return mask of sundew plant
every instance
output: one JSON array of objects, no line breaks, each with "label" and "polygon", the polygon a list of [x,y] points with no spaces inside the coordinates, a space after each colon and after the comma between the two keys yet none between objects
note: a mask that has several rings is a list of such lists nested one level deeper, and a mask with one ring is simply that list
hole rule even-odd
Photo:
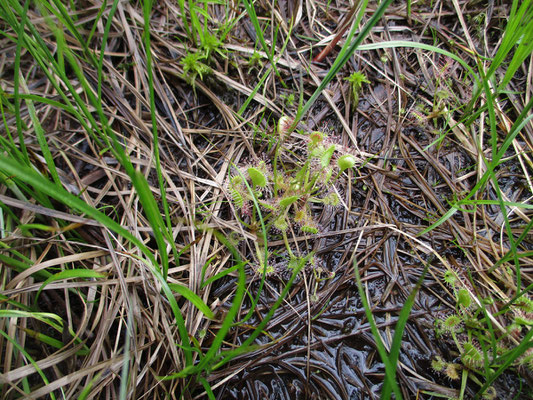
[{"label": "sundew plant", "polygon": [[[320,227],[316,219],[316,206],[329,207],[338,207],[340,203],[339,193],[342,189],[343,174],[356,165],[357,160],[356,155],[333,141],[327,134],[319,131],[298,134],[289,132],[292,121],[289,117],[282,117],[278,122],[272,160],[268,161],[268,156],[249,161],[246,165],[236,166],[228,181],[228,186],[232,201],[240,216],[240,222],[246,229],[254,234],[258,234],[263,229],[269,235],[282,235],[286,253],[284,265],[291,267],[297,265],[301,259],[311,260],[312,254],[302,253],[294,240],[289,241],[289,236],[298,233],[305,235],[314,235],[319,233]],[[264,267],[267,274],[276,270],[268,256],[274,253],[259,240],[254,241],[257,256],[256,264],[261,272]]]}]

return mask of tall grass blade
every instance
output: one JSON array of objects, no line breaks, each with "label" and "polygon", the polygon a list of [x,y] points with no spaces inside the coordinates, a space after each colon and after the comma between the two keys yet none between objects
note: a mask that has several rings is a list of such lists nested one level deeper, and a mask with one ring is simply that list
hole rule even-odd
[{"label": "tall grass blade", "polygon": [[269,49],[263,34],[254,6],[250,0],[243,0],[244,5],[247,13],[255,29],[256,34],[262,47],[264,52],[266,53],[272,67],[276,75],[280,80],[281,83],[285,86],[285,85],[277,68],[275,58],[274,60],[275,46],[276,44],[274,39],[272,44],[272,48]]},{"label": "tall grass blade", "polygon": [[[155,161],[155,165],[159,186],[164,216],[165,216],[166,228],[165,235],[172,250],[175,259],[178,259],[176,247],[172,235],[172,223],[170,219],[170,215],[169,206],[166,194],[166,188],[161,166],[161,161],[159,149],[159,140],[157,124],[155,97],[153,69],[150,33],[150,18],[152,7],[152,0],[145,0],[143,4],[144,30],[144,40],[146,57],[150,104],[150,112],[152,124],[153,145],[153,149]],[[163,275],[166,280],[168,273],[168,263],[164,263]],[[160,229],[164,229],[163,224]]]},{"label": "tall grass blade", "polygon": [[530,329],[521,341],[519,345],[506,353],[500,357],[497,361],[501,361],[502,363],[498,369],[488,376],[484,384],[477,393],[476,398],[480,398],[481,395],[491,386],[493,382],[513,364],[515,360],[516,360],[529,349],[533,347],[533,329]]},{"label": "tall grass blade", "polygon": [[[98,59],[97,68],[98,81],[97,82],[97,98],[101,103],[102,99],[102,83],[104,82],[103,71],[103,63],[107,41],[111,29],[112,21],[119,3],[119,0],[114,0],[110,10],[107,16],[107,21],[105,25],[102,37],[102,46],[100,51],[100,55]],[[101,11],[103,11],[106,1],[102,6]],[[96,20],[94,25],[93,30],[96,29]],[[91,36],[89,35],[89,41]]]},{"label": "tall grass blade", "polygon": [[295,127],[301,119],[307,112],[317,99],[329,83],[346,63],[369,33],[373,27],[377,24],[392,1],[393,0],[383,0],[373,15],[352,43],[346,42],[338,58],[334,63],[329,71],[311,97],[298,112],[292,127]]},{"label": "tall grass blade", "polygon": [[[396,369],[398,364],[399,356],[401,348],[403,333],[416,298],[416,296],[421,287],[428,270],[431,263],[431,259],[427,261],[423,271],[416,283],[415,286],[406,300],[399,315],[395,328],[395,330],[389,354],[389,359],[394,369],[394,374],[396,374]],[[386,380],[384,388],[382,392],[382,398],[387,399],[391,394],[391,389],[390,380]]]},{"label": "tall grass blade", "polygon": [[[16,348],[30,363],[41,378],[44,384],[48,386],[49,382],[45,374],[31,355],[27,352],[25,348],[20,345],[16,339],[11,337],[7,333],[0,329],[0,334]],[[56,399],[55,395],[52,393],[48,394],[52,400]]]},{"label": "tall grass blade", "polygon": [[394,392],[396,399],[402,399],[402,396],[396,380],[396,364],[392,364],[392,357],[388,354],[378,329],[373,316],[372,311],[365,294],[360,275],[356,259],[354,257],[353,265],[359,294],[368,320],[370,325],[372,334],[374,338],[378,352],[385,366],[385,381],[381,399],[388,399],[383,394],[388,392],[390,397],[390,389]]},{"label": "tall grass blade", "polygon": [[231,328],[236,318],[241,307],[244,296],[246,284],[246,276],[243,265],[244,264],[238,253],[237,249],[220,232],[213,230],[213,233],[217,239],[229,249],[236,259],[235,258],[238,274],[237,287],[233,299],[232,304],[226,315],[218,332],[209,349],[202,360],[197,367],[199,371],[204,370],[219,352],[224,339]]},{"label": "tall grass blade", "polygon": [[232,350],[225,353],[222,358],[212,369],[217,369],[229,362],[236,356],[246,351],[252,347],[252,343],[264,330],[266,326],[289,292],[295,279],[313,254],[310,254],[299,262],[294,268],[292,275],[279,296],[271,307],[268,313],[256,327],[252,334],[242,343],[237,350]]},{"label": "tall grass blade", "polygon": [[[192,355],[189,349],[189,339],[188,334],[182,314],[172,291],[163,277],[160,269],[152,252],[137,238],[119,224],[104,214],[88,205],[77,197],[54,185],[31,169],[19,164],[15,161],[9,158],[0,158],[0,171],[9,174],[15,175],[20,179],[28,183],[38,190],[70,207],[88,215],[98,221],[103,225],[119,234],[139,248],[146,258],[146,263],[155,277],[160,283],[163,291],[169,302],[176,320],[180,336],[184,345],[187,365],[192,364]],[[161,218],[160,214],[155,212],[154,208],[150,208],[150,212],[157,215],[156,217],[152,216],[152,218]],[[149,189],[141,195],[146,197]],[[0,259],[4,256],[0,255]]]},{"label": "tall grass blade", "polygon": [[[32,121],[38,142],[43,156],[45,160],[51,176],[53,180],[57,186],[61,186],[61,182],[56,168],[55,163],[48,145],[45,135],[44,129],[43,129],[39,120],[37,117],[37,113],[33,103],[31,99],[26,99],[26,104],[30,117]],[[27,87],[23,76],[20,76],[20,82],[22,86],[24,91],[28,93],[29,91]]]},{"label": "tall grass blade", "polygon": [[187,287],[183,285],[179,284],[172,283],[168,283],[169,288],[176,292],[196,306],[196,308],[204,314],[207,318],[212,319],[214,318],[214,314],[211,310],[199,296]]},{"label": "tall grass blade", "polygon": [[[504,30],[503,37],[496,53],[483,79],[484,85],[483,91],[488,94],[487,88],[488,82],[492,79],[495,73],[503,64],[515,46],[517,46],[508,65],[504,77],[498,85],[494,85],[495,91],[495,96],[498,96],[505,88],[527,57],[529,57],[533,51],[533,4],[532,0],[520,1],[514,0],[511,9],[507,25]],[[481,93],[482,87],[477,87],[467,108],[467,114],[473,109]],[[483,66],[479,65],[480,72],[483,70]]]},{"label": "tall grass blade", "polygon": [[[20,23],[17,23],[16,19],[10,10],[4,15],[8,17],[6,20],[10,20],[13,26],[17,32],[17,37],[20,38],[24,36],[24,32],[30,0],[26,0],[22,11]],[[26,165],[30,164],[28,153],[26,148],[23,134],[22,119],[16,118],[16,125],[19,141],[19,145],[24,159],[18,161],[23,161]],[[21,73],[14,73],[14,97],[15,115],[20,115],[20,81]],[[14,71],[20,71],[20,59],[22,47],[22,40],[18,39],[16,45]],[[7,2],[2,6],[7,8]]]},{"label": "tall grass blade", "polygon": [[[533,106],[533,98],[531,98],[515,121],[510,130],[491,162],[486,162],[486,170],[482,177],[477,182],[463,200],[463,202],[470,199],[485,185],[487,181],[493,174],[495,169],[499,166],[504,155],[507,150],[511,145],[516,136],[519,134],[526,124],[533,120],[533,114],[529,114]],[[446,213],[446,214],[433,224],[428,227],[417,235],[422,235],[432,230],[440,225],[455,214],[454,213],[458,211],[458,207],[453,206]]]},{"label": "tall grass blade", "polygon": [[100,278],[104,278],[106,275],[93,270],[81,269],[72,269],[70,270],[65,270],[52,275],[42,283],[37,292],[34,299],[34,304],[36,305],[40,294],[45,287],[49,284],[56,281],[68,279],[77,279]]},{"label": "tall grass blade", "polygon": [[61,331],[62,318],[56,314],[44,312],[36,312],[32,311],[16,310],[0,309],[0,318],[33,318],[38,320],[52,327],[58,331]]}]

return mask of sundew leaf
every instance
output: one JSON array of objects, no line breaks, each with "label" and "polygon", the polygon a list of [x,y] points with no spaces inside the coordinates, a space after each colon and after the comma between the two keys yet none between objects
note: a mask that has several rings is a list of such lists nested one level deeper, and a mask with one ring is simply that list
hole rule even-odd
[{"label": "sundew leaf", "polygon": [[251,167],[247,169],[247,172],[251,179],[254,186],[265,187],[267,182],[266,176],[259,170],[257,168]]},{"label": "sundew leaf", "polygon": [[317,234],[318,232],[318,228],[315,226],[308,224],[303,226],[302,225],[301,229],[303,232],[313,234]]},{"label": "sundew leaf", "polygon": [[323,167],[327,167],[329,164],[331,160],[331,158],[335,150],[335,145],[331,145],[328,149],[323,152],[320,158],[322,168]]},{"label": "sundew leaf", "polygon": [[[261,201],[259,200],[258,202],[260,206],[268,210],[272,211],[276,211],[277,209],[277,207],[276,206],[265,201]],[[258,193],[258,195],[261,195],[261,193]],[[257,195],[256,197],[258,197]]]},{"label": "sundew leaf", "polygon": [[244,200],[245,200],[243,196],[238,190],[233,187],[231,187],[230,190],[231,196],[234,203],[236,207],[241,208],[243,208],[244,204]]},{"label": "sundew leaf", "polygon": [[345,154],[338,159],[337,163],[341,172],[353,167],[354,166],[356,162],[355,157],[349,154]]},{"label": "sundew leaf", "polygon": [[280,206],[284,207],[288,207],[299,199],[299,196],[288,196],[290,197],[283,198],[280,202]]},{"label": "sundew leaf", "polygon": [[305,163],[303,167],[294,175],[294,181],[298,183],[303,183],[305,180],[308,170],[308,163]]},{"label": "sundew leaf", "polygon": [[462,306],[466,308],[468,308],[469,307],[471,303],[471,299],[467,289],[460,289],[457,294],[457,303]]},{"label": "sundew leaf", "polygon": [[285,217],[283,216],[279,216],[274,222],[274,227],[283,232],[287,230],[289,226],[287,221]]}]

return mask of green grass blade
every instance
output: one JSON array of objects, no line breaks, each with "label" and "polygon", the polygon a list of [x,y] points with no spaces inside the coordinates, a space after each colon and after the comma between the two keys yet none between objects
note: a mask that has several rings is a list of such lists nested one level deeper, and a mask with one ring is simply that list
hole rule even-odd
[{"label": "green grass blade", "polygon": [[[25,359],[28,360],[40,377],[45,385],[50,384],[46,376],[42,370],[37,363],[29,353],[20,345],[16,339],[11,337],[7,333],[0,329],[0,334],[16,348],[20,353],[24,355]],[[52,400],[56,399],[54,394],[52,392],[48,394]]]},{"label": "green grass blade", "polygon": [[451,207],[441,218],[434,223],[417,234],[417,236],[421,236],[427,233],[436,228],[444,223],[449,219],[458,211],[458,207]]},{"label": "green grass blade", "polygon": [[[140,249],[147,259],[145,261],[154,276],[161,283],[163,291],[170,303],[176,322],[180,336],[186,349],[188,349],[189,342],[188,333],[180,310],[173,293],[163,276],[152,252],[138,239],[116,222],[104,214],[88,205],[80,199],[74,196],[63,189],[54,185],[31,169],[19,164],[14,160],[7,158],[0,158],[0,170],[6,173],[15,175],[40,191],[70,207],[88,215],[125,238]],[[192,364],[192,355],[190,350],[186,350],[185,355],[187,365]],[[142,196],[146,197],[149,190]],[[156,213],[152,208],[151,212]]]},{"label": "green grass blade", "polygon": [[283,85],[285,85],[278,70],[276,66],[276,62],[274,58],[275,48],[275,40],[272,44],[272,48],[269,49],[264,37],[263,32],[259,23],[259,20],[255,11],[254,5],[248,0],[243,0],[244,5],[247,13],[254,27],[256,34],[263,49],[267,56],[276,75],[279,78]]},{"label": "green grass blade", "polygon": [[[63,349],[66,345],[61,341],[40,332],[38,332],[28,328],[21,327],[27,334],[33,338],[42,342],[57,349]],[[84,347],[74,354],[81,356],[88,355],[90,351],[86,345],[81,345]],[[77,343],[80,344],[80,339],[77,337]]]},{"label": "green grass blade", "polygon": [[346,38],[345,45],[343,45],[337,57],[334,61],[334,65],[337,63],[341,63],[345,55],[349,52],[349,48],[348,43],[352,43],[352,40],[359,27],[361,21],[364,16],[368,4],[368,0],[364,0],[360,6],[358,3],[357,7],[359,7],[359,11],[357,14],[356,18],[348,35]]},{"label": "green grass blade", "polygon": [[[0,318],[33,318],[38,320],[50,326],[59,331],[62,331],[61,326],[56,323],[63,324],[61,323],[63,322],[62,318],[57,315],[52,313],[27,311],[19,310],[6,310],[0,309]],[[52,322],[54,321],[58,323]]]},{"label": "green grass blade", "polygon": [[205,378],[201,377],[198,378],[198,379],[204,388],[207,394],[209,400],[214,400],[216,399],[209,383]]},{"label": "green grass blade", "polygon": [[209,349],[198,365],[196,370],[201,371],[208,366],[211,361],[219,352],[224,339],[231,328],[236,318],[241,307],[242,301],[244,297],[246,282],[246,276],[243,265],[244,264],[239,255],[237,250],[219,231],[214,230],[212,231],[216,238],[228,248],[236,258],[238,274],[237,287],[231,306],[223,320],[222,324]]},{"label": "green grass blade", "polygon": [[[7,111],[11,114],[16,115],[14,108],[8,100],[10,96],[6,93],[0,88],[0,112],[2,117],[2,121],[4,128],[6,137],[0,135],[0,149],[18,160],[19,162],[24,163],[25,157],[15,144],[14,140],[6,118],[6,111],[3,106],[7,106]],[[22,98],[22,94],[20,97]]]},{"label": "green grass blade", "polygon": [[[119,0],[114,0],[110,10],[107,17],[107,21],[105,25],[102,37],[102,46],[98,60],[97,67],[98,80],[97,85],[97,96],[98,100],[102,101],[102,82],[104,82],[103,75],[103,63],[105,51],[105,46],[106,46],[114,15],[119,4]],[[100,11],[102,11],[106,2],[105,0]],[[96,29],[96,20],[93,28]]]},{"label": "green grass blade", "polygon": [[370,32],[373,27],[377,24],[392,1],[393,0],[383,0],[367,23],[353,42],[351,43],[346,42],[344,46],[347,46],[345,51],[341,49],[341,53],[330,69],[327,74],[311,97],[297,114],[293,126],[294,128],[300,120],[307,112],[317,99],[321,93],[346,63],[355,51]]},{"label": "green grass blade", "polygon": [[[44,157],[51,176],[56,185],[61,186],[61,182],[56,168],[55,163],[50,150],[48,146],[44,131],[38,118],[37,117],[37,113],[33,103],[31,100],[27,99],[26,104],[29,114],[33,124],[36,135],[43,157]],[[25,92],[29,92],[24,79],[22,76],[20,78],[22,87],[23,87]]]},{"label": "green grass blade", "polygon": [[271,66],[263,75],[260,80],[254,88],[243,104],[239,110],[238,109],[237,115],[241,117],[255,96],[266,80],[270,75],[271,71],[273,70]]},{"label": "green grass blade", "polygon": [[194,46],[198,45],[197,44],[197,39],[199,36],[201,44],[205,43],[204,42],[203,37],[203,30],[200,22],[196,12],[196,4],[194,0],[188,0],[189,11],[189,15],[192,27],[191,38]]},{"label": "green grass blade", "polygon": [[298,265],[294,269],[292,275],[280,295],[272,306],[267,314],[257,326],[252,334],[240,345],[238,349],[229,351],[224,354],[222,359],[212,369],[217,369],[228,362],[230,362],[234,357],[256,347],[251,344],[264,330],[266,326],[289,292],[295,279],[313,254],[310,254],[306,257],[299,261]]},{"label": "green grass blade", "polygon": [[206,317],[206,318],[213,319],[214,315],[210,308],[209,308],[199,296],[187,287],[183,285],[179,284],[172,283],[168,283],[169,288],[184,297],[200,310]]},{"label": "green grass blade", "polygon": [[78,400],[86,400],[88,397],[95,384],[99,381],[100,381],[101,377],[104,372],[105,371],[100,371],[90,380],[80,393],[78,397]]},{"label": "green grass blade", "polygon": [[12,299],[7,296],[0,294],[0,300],[2,304],[8,304],[21,310],[31,312],[32,310],[30,307],[22,303],[16,301]]},{"label": "green grass blade", "polygon": [[[12,268],[18,272],[22,272],[32,267],[33,263],[31,260],[25,262],[17,260],[11,257],[7,256],[3,254],[0,254],[0,261],[4,266],[8,266]],[[49,278],[52,274],[48,271],[44,270],[40,270],[32,274],[32,277],[42,280]]]},{"label": "green grass blade", "polygon": [[189,37],[195,44],[194,40],[195,40],[192,35],[187,17],[187,14],[185,8],[185,0],[177,0],[180,11],[180,13],[183,24],[187,37]]},{"label": "green grass blade", "polygon": [[[515,242],[516,246],[520,245],[529,235],[531,230],[533,227],[533,219],[528,222],[528,223],[523,229],[520,235]],[[514,257],[512,250],[510,250],[501,258],[489,269],[487,273],[492,273],[496,269],[503,263],[508,261],[510,258]],[[530,257],[533,253],[533,252],[525,252],[523,257]]]},{"label": "green grass blade", "polygon": [[416,48],[433,52],[449,57],[458,62],[461,66],[467,70],[474,81],[475,86],[481,85],[481,81],[470,65],[461,58],[454,54],[438,47],[422,43],[407,41],[401,41],[385,41],[384,42],[367,44],[359,46],[357,50],[361,51],[382,49],[387,48]]},{"label": "green grass blade", "polygon": [[[477,182],[466,197],[462,201],[466,201],[473,197],[485,184],[492,175],[495,169],[500,165],[500,161],[509,147],[510,147],[513,141],[520,132],[529,121],[533,120],[533,114],[529,114],[533,106],[533,97],[523,109],[521,113],[515,121],[501,146],[490,163],[486,163],[486,170],[482,177]],[[418,234],[420,236],[432,230],[440,225],[450,218],[459,209],[453,206],[442,218]]]},{"label": "green grass blade", "polygon": [[37,292],[34,299],[34,304],[36,304],[40,294],[42,291],[49,283],[61,280],[72,279],[78,279],[103,278],[107,275],[93,270],[83,269],[72,269],[70,270],[65,270],[58,273],[54,274],[48,278],[42,283]]},{"label": "green grass blade", "polygon": [[[397,321],[389,355],[389,359],[394,371],[395,376],[398,363],[402,340],[403,333],[416,298],[417,294],[423,282],[432,260],[428,260],[422,273],[404,304],[400,313]],[[388,398],[391,394],[391,389],[390,380],[385,380],[385,386],[382,392],[382,398]]]},{"label": "green grass blade", "polygon": [[[369,322],[373,336],[375,340],[378,352],[385,366],[385,376],[384,391],[388,386],[393,391],[397,399],[403,399],[395,377],[396,375],[396,364],[393,365],[390,357],[384,345],[378,329],[372,314],[372,311],[365,294],[356,260],[355,257],[353,262],[358,290],[365,310],[365,313]],[[387,398],[382,396],[382,400]]]},{"label": "green grass blade", "polygon": [[511,366],[516,359],[517,359],[529,349],[533,347],[533,329],[529,329],[528,333],[524,337],[521,341],[519,345],[505,354],[499,358],[504,360],[500,366],[495,372],[488,376],[484,384],[478,392],[477,398],[486,391],[491,384],[504,372]]},{"label": "green grass blade", "polygon": [[162,290],[169,302],[175,318],[178,331],[182,344],[182,348],[184,351],[185,361],[187,367],[192,366],[192,348],[184,319],[173,293],[166,280],[161,273],[160,269],[153,266],[150,271],[161,284]]},{"label": "green grass blade", "polygon": [[211,277],[202,282],[201,288],[203,288],[208,285],[224,277],[233,272],[238,270],[240,267],[244,267],[248,262],[247,261],[243,261],[239,263],[238,263],[231,267],[226,269]]},{"label": "green grass blade", "polygon": [[[30,164],[28,153],[25,144],[22,127],[22,119],[18,118],[16,120],[16,126],[19,139],[19,145],[26,165]],[[12,17],[13,27],[18,27],[17,32],[17,37],[19,38],[24,35],[24,32],[30,0],[26,0],[22,11],[20,24],[17,24],[16,19]],[[15,111],[15,115],[20,115],[20,73],[14,73],[14,89]],[[16,71],[20,71],[20,59],[22,47],[22,41],[19,39],[16,44],[17,44],[16,48],[14,70]],[[4,3],[4,7],[8,6]]]},{"label": "green grass blade", "polygon": [[127,239],[137,246],[145,254],[152,264],[157,265],[151,251],[139,240],[119,224],[104,214],[88,205],[80,199],[66,191],[65,189],[59,188],[33,170],[25,166],[18,163],[12,159],[7,158],[0,158],[0,170],[9,175],[17,176],[18,179],[22,180],[31,185],[40,192],[44,193],[68,206],[88,215]]},{"label": "green grass blade", "polygon": [[[166,192],[165,182],[163,178],[159,148],[159,137],[158,135],[154,85],[151,44],[150,33],[150,16],[152,0],[145,0],[143,4],[144,28],[144,40],[146,57],[150,105],[150,112],[152,124],[153,146],[155,165],[159,186],[164,216],[165,216],[166,228],[165,236],[166,236],[176,259],[178,258],[177,251],[172,235],[172,223],[170,217],[170,212]],[[168,264],[163,263],[163,275],[166,279],[168,272]],[[160,229],[164,229],[163,224]]]},{"label": "green grass blade", "polygon": [[38,3],[42,4],[56,17],[61,27],[60,29],[62,33],[65,26],[76,40],[83,50],[84,57],[88,59],[93,65],[96,65],[95,61],[96,61],[91,51],[89,51],[88,45],[88,41],[85,40],[82,33],[77,29],[76,22],[68,12],[63,3],[59,0],[46,1],[40,0]]},{"label": "green grass blade", "polygon": [[[503,37],[496,53],[484,77],[483,81],[484,87],[491,80],[496,72],[508,58],[513,48],[517,47],[511,58],[504,76],[496,90],[496,95],[500,93],[507,85],[520,67],[533,50],[533,9],[531,0],[521,1],[514,0],[508,20],[507,25],[504,30]],[[481,93],[482,87],[477,87],[467,108],[466,114],[474,109],[476,103]],[[483,71],[483,66],[479,65],[480,71]],[[485,87],[484,92],[489,93]]]},{"label": "green grass blade", "polygon": [[130,350],[132,337],[135,335],[133,331],[133,311],[128,306],[125,334],[123,355],[124,355],[122,364],[119,394],[119,400],[126,400],[128,392],[128,382],[131,378],[129,372],[130,368],[131,354]]},{"label": "green grass blade", "polygon": [[140,201],[143,206],[144,213],[149,221],[150,225],[153,229],[153,233],[158,246],[162,263],[162,269],[163,277],[166,279],[168,271],[168,256],[166,248],[165,234],[167,234],[161,214],[157,203],[145,178],[140,171],[134,171],[132,177],[132,182],[137,191]]}]

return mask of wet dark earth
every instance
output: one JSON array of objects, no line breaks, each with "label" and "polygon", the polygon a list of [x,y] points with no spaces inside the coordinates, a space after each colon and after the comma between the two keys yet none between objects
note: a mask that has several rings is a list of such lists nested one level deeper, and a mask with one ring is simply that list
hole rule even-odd
[{"label": "wet dark earth", "polygon": [[[344,270],[345,275],[328,283],[320,291],[318,302],[308,304],[303,292],[295,294],[290,301],[292,307],[282,307],[269,325],[274,327],[267,331],[277,342],[268,347],[253,352],[233,361],[228,368],[235,373],[231,374],[228,370],[213,373],[210,380],[216,388],[217,398],[250,399],[379,399],[383,385],[385,367],[379,355],[364,312],[351,271]],[[431,362],[437,355],[450,362],[457,358],[459,354],[453,352],[453,342],[444,338],[437,338],[434,329],[434,318],[448,313],[438,297],[442,294],[440,287],[434,280],[426,279],[414,306],[404,333],[397,378],[404,398],[433,399],[431,392],[452,398],[458,396],[461,381],[453,381],[432,369]],[[390,343],[403,301],[392,304],[389,300],[385,305],[376,305],[373,309],[374,317],[385,343]],[[522,398],[520,383],[514,375],[504,375],[495,386],[501,399]],[[375,304],[379,304],[386,283],[381,274],[368,269],[368,292]],[[472,386],[466,389],[466,398],[474,398],[476,387]],[[405,282],[399,281],[406,290],[414,287],[415,281]],[[414,274],[423,272],[419,267],[405,267]],[[236,342],[243,340],[246,336],[236,335]],[[311,321],[308,320],[308,305],[311,310]]]}]

